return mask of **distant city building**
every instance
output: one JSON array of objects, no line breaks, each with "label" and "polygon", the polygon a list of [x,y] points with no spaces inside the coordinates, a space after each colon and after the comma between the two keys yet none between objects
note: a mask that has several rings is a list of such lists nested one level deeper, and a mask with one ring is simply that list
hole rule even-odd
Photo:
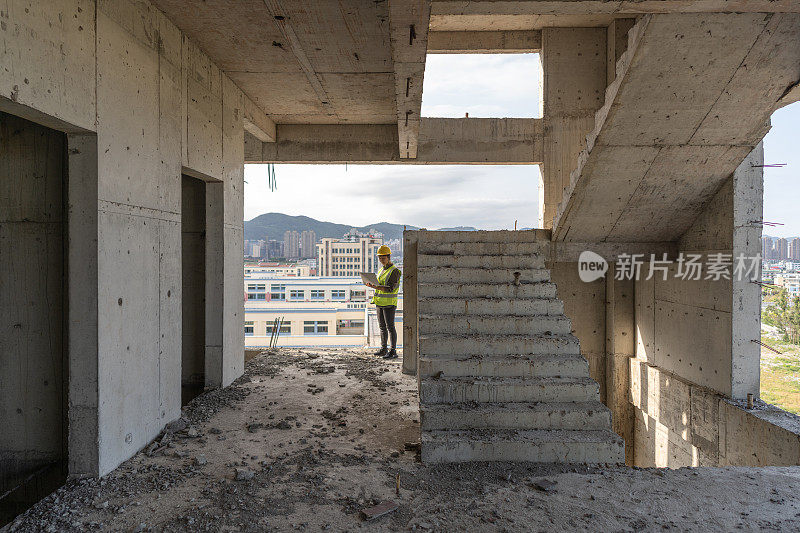
[{"label": "distant city building", "polygon": [[244,240],[244,246],[243,248],[245,257],[250,257],[258,259],[264,257],[265,251],[265,240]]},{"label": "distant city building", "polygon": [[774,258],[774,250],[773,241],[771,237],[767,236],[761,236],[761,253],[762,259],[766,260],[770,260]]},{"label": "distant city building", "polygon": [[795,297],[800,296],[800,273],[783,273],[779,274],[776,274],[774,278],[774,285],[785,288],[791,297]]},{"label": "distant city building", "polygon": [[788,259],[795,261],[800,261],[800,238],[794,238],[789,242],[788,249]]},{"label": "distant city building", "polygon": [[779,238],[775,243],[775,247],[776,255],[775,259],[784,260],[788,258],[788,241],[784,238]]},{"label": "distant city building", "polygon": [[300,256],[300,238],[301,236],[299,232],[295,230],[287,230],[284,234],[284,257],[287,259],[298,259]]},{"label": "distant city building", "polygon": [[389,246],[392,252],[392,256],[395,258],[401,258],[403,255],[403,239],[401,238],[395,239],[385,240],[384,243]]},{"label": "distant city building", "polygon": [[355,228],[351,228],[348,232],[343,235],[343,240],[349,242],[356,242],[362,238],[368,238],[379,239],[383,240],[384,235],[376,230],[372,229],[368,230],[366,233],[360,231]]},{"label": "distant city building", "polygon": [[285,258],[284,249],[284,242],[276,240],[270,240],[267,243],[266,248],[265,259]]},{"label": "distant city building", "polygon": [[377,250],[383,242],[382,238],[362,237],[355,240],[338,240],[330,238],[323,238],[317,245],[317,275],[325,277],[357,277],[360,272],[375,272],[378,268]]},{"label": "distant city building", "polygon": [[303,258],[312,258],[316,256],[316,233],[312,230],[308,230],[302,232],[300,239],[300,256]]},{"label": "distant city building", "polygon": [[245,275],[260,275],[280,277],[290,277],[311,276],[312,266],[305,264],[298,264],[260,263],[256,265],[245,265],[244,270]]}]

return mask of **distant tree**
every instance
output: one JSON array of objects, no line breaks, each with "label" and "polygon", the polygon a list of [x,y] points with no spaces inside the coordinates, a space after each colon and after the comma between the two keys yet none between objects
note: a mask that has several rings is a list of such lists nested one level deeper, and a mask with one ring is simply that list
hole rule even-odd
[{"label": "distant tree", "polygon": [[776,327],[782,336],[784,341],[794,344],[800,344],[800,298],[790,298],[786,289],[781,289],[776,296],[772,305],[766,308],[762,314],[762,319],[764,323]]}]

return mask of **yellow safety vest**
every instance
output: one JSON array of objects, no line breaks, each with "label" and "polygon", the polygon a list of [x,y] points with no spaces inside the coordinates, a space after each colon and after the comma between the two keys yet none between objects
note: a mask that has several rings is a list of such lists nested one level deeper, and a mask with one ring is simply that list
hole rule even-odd
[{"label": "yellow safety vest", "polygon": [[[393,291],[384,291],[376,288],[372,301],[372,303],[378,306],[397,306],[398,294],[400,285],[399,280],[397,285]],[[379,285],[386,286],[391,274],[395,269],[399,271],[393,263],[389,268],[382,268],[377,277],[378,277]]]}]

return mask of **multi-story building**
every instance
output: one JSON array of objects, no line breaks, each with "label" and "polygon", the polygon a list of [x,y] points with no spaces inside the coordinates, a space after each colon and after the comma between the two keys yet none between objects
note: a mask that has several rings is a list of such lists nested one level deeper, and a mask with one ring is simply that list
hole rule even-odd
[{"label": "multi-story building", "polygon": [[376,272],[379,268],[379,262],[377,258],[377,251],[382,243],[382,239],[370,237],[360,237],[356,240],[340,240],[329,238],[323,238],[317,245],[317,275],[324,277],[358,277],[359,272]]},{"label": "multi-story building", "polygon": [[[246,267],[244,281],[246,298],[245,305],[245,346],[249,348],[262,348],[268,346],[277,320],[280,325],[278,343],[282,347],[315,346],[363,346],[376,343],[379,338],[375,308],[369,303],[374,291],[364,286],[359,279],[306,277],[283,277],[250,271]],[[398,332],[398,341],[402,343],[402,289],[398,299],[398,310],[395,321]]]},{"label": "multi-story building", "polygon": [[782,273],[774,275],[774,285],[785,288],[791,297],[796,297],[800,296],[800,273]]},{"label": "multi-story building", "polygon": [[383,233],[379,232],[375,229],[371,229],[366,232],[362,232],[355,228],[351,228],[349,231],[344,234],[342,240],[351,242],[355,242],[362,238],[370,238],[383,240],[384,237]]},{"label": "multi-story building", "polygon": [[260,275],[282,277],[306,277],[311,275],[312,266],[305,264],[290,264],[268,263],[260,263],[256,265],[245,265],[244,270],[245,276],[250,275]]},{"label": "multi-story building", "polygon": [[267,259],[284,258],[284,242],[277,240],[268,240],[266,244],[266,249],[265,258]]},{"label": "multi-story building", "polygon": [[263,239],[258,241],[249,241],[249,248],[246,248],[247,253],[248,257],[259,258],[263,257],[264,251],[264,243]]},{"label": "multi-story building", "polygon": [[774,255],[774,247],[772,238],[768,236],[761,236],[761,255],[762,259],[767,260],[772,260]]},{"label": "multi-story building", "polygon": [[788,259],[795,261],[800,261],[800,238],[795,237],[789,241],[788,250]]},{"label": "multi-story building", "polygon": [[775,249],[776,255],[775,259],[784,260],[788,258],[788,241],[784,238],[779,238],[775,243]]},{"label": "multi-story building", "polygon": [[403,241],[402,237],[397,239],[384,240],[384,244],[388,245],[392,251],[393,258],[402,258],[403,254]]},{"label": "multi-story building", "polygon": [[284,257],[287,259],[298,259],[300,256],[300,233],[295,230],[287,230],[284,234]]},{"label": "multi-story building", "polygon": [[316,256],[316,251],[315,247],[316,241],[316,233],[312,230],[308,230],[302,232],[300,239],[300,256],[303,258],[312,258]]}]

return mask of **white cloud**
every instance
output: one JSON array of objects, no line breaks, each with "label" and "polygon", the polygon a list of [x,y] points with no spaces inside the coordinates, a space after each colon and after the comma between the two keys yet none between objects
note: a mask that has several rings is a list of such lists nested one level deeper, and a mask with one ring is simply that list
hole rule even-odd
[{"label": "white cloud", "polygon": [[295,215],[303,215],[322,220],[355,225],[365,225],[383,221],[433,228],[461,225],[489,229],[512,229],[516,219],[519,227],[535,227],[538,219],[538,167],[524,165],[506,166],[348,165],[280,165],[276,167],[277,190],[273,193],[267,188],[266,165],[246,165],[245,170],[245,219],[250,219],[263,213],[272,211]]},{"label": "white cloud", "polygon": [[540,66],[538,54],[485,55],[457,54],[428,55],[426,62],[422,108],[422,116],[451,117],[463,117],[467,111],[471,117],[507,117],[540,118]]}]

